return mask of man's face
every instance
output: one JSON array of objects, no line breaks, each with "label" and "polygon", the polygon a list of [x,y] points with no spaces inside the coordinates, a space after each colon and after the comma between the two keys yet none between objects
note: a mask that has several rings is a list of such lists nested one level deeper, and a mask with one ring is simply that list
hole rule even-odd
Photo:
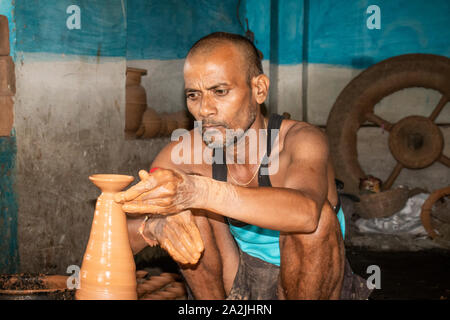
[{"label": "man's face", "polygon": [[197,121],[202,121],[202,135],[207,146],[212,148],[224,146],[219,142],[207,137],[221,133],[225,147],[234,141],[226,141],[225,129],[242,129],[242,135],[238,136],[238,140],[253,123],[256,116],[258,104],[252,95],[252,91],[247,82],[247,68],[241,54],[235,46],[224,44],[206,53],[195,53],[186,59],[184,69],[185,91],[188,109]]}]

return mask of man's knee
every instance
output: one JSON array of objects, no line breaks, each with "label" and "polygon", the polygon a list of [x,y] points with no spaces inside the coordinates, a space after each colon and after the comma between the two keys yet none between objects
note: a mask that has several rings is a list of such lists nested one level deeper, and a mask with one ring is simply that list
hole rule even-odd
[{"label": "man's knee", "polygon": [[312,233],[280,233],[280,247],[281,251],[286,245],[297,245],[299,250],[304,249],[310,246],[320,247],[325,244],[342,242],[342,236],[340,232],[340,225],[334,210],[328,201],[326,201],[322,208],[317,228]]},{"label": "man's knee", "polygon": [[344,247],[338,221],[333,208],[327,202],[322,210],[317,229],[311,233],[281,233],[280,238],[281,268],[280,273],[281,281],[279,289],[283,296],[289,299],[323,299],[338,298],[342,280],[345,257]]}]

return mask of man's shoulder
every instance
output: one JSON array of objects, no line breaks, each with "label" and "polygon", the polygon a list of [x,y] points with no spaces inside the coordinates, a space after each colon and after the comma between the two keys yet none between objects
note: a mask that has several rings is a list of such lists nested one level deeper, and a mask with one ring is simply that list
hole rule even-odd
[{"label": "man's shoulder", "polygon": [[291,120],[284,120],[286,128],[284,131],[283,140],[284,149],[287,151],[294,151],[300,148],[323,148],[328,149],[328,140],[324,130],[319,127],[309,123],[303,121]]}]

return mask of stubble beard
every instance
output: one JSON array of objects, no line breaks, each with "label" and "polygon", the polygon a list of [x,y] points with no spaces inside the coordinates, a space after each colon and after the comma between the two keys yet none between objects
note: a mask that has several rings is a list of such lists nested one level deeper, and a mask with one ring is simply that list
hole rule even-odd
[{"label": "stubble beard", "polygon": [[[207,131],[203,131],[202,137],[204,142],[207,147],[211,149],[220,148],[227,148],[234,144],[238,144],[253,124],[256,118],[257,111],[257,106],[251,106],[249,101],[249,107],[246,109],[250,111],[249,112],[247,124],[244,130],[240,129],[236,130],[229,129],[229,127],[225,125],[221,125],[225,128],[225,133],[220,132],[218,129],[211,129]],[[233,134],[227,134],[231,132]]]}]

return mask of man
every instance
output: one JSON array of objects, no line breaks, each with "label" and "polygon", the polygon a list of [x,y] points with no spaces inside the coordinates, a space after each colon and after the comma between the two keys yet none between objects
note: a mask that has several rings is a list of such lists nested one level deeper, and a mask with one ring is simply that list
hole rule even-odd
[{"label": "man", "polygon": [[[343,213],[340,208],[326,136],[321,130],[304,122],[284,119],[276,114],[265,119],[259,106],[268,98],[269,80],[263,72],[257,49],[244,37],[226,33],[214,33],[199,40],[188,53],[184,68],[185,92],[189,111],[201,125],[165,147],[152,163],[151,173],[140,171],[141,182],[117,196],[116,201],[123,203],[124,211],[142,217],[129,220],[130,242],[135,253],[147,245],[160,243],[180,265],[181,270],[194,297],[198,299],[336,299],[350,296],[343,294],[344,270],[352,287],[351,272],[346,264],[343,237],[345,230]],[[194,143],[200,134],[202,144]],[[173,156],[190,160],[181,162]],[[228,134],[231,129],[236,134],[232,137]],[[194,158],[201,154],[203,162]],[[254,132],[263,134],[246,134]]]}]

